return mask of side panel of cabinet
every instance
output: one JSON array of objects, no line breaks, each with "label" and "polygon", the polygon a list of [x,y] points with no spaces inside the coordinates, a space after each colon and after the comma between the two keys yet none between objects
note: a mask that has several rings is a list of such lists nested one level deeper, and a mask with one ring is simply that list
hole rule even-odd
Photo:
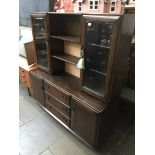
[{"label": "side panel of cabinet", "polygon": [[38,101],[39,101],[39,103],[43,106],[45,106],[44,96],[43,85],[43,79],[40,78],[35,75],[30,73],[31,82],[32,82],[33,97]]},{"label": "side panel of cabinet", "polygon": [[98,144],[98,138],[99,124],[100,114],[95,111],[89,107],[88,107],[81,102],[80,102],[77,100],[72,98],[71,103],[71,129],[78,135],[87,143],[93,147],[96,148]]}]

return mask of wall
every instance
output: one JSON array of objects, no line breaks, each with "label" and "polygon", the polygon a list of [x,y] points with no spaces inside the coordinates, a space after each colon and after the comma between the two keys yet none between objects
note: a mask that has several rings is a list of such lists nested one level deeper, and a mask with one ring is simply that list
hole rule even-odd
[{"label": "wall", "polygon": [[19,0],[19,25],[22,26],[31,27],[30,16],[30,14],[31,12],[44,11],[46,12],[49,11],[49,0]]}]

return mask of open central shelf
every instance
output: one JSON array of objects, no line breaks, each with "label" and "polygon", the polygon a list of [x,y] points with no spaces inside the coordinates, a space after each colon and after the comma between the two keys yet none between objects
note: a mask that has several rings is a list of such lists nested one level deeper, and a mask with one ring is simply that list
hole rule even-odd
[{"label": "open central shelf", "polygon": [[80,43],[80,37],[74,36],[61,36],[57,35],[53,35],[49,37],[54,38],[56,38],[57,39],[69,41],[73,42]]},{"label": "open central shelf", "polygon": [[79,63],[80,58],[78,57],[66,54],[63,54],[59,55],[54,55],[51,57],[58,59],[69,63],[75,65],[77,65],[78,61]]}]

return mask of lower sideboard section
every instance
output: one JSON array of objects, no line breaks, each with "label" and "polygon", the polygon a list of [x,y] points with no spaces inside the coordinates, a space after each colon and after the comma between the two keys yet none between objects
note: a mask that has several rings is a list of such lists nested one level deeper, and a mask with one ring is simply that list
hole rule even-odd
[{"label": "lower sideboard section", "polygon": [[[94,149],[98,149],[103,141],[101,141],[101,137],[105,137],[110,130],[111,128],[112,121],[115,116],[113,115],[116,110],[111,106],[101,102],[94,98],[86,94],[78,93],[74,93],[73,95],[70,91],[64,90],[65,87],[61,87],[61,89],[57,88],[55,83],[54,82],[55,87],[54,88],[53,83],[49,83],[48,86],[44,78],[35,74],[31,73],[30,75],[32,83],[33,96],[47,112],[48,112],[59,122],[70,131],[80,139],[88,145]],[[63,100],[62,95],[63,94],[69,96],[69,100],[64,98]],[[75,96],[75,94],[79,94],[79,96]],[[51,89],[51,85],[53,86]],[[103,140],[106,141],[106,139]]]},{"label": "lower sideboard section", "polygon": [[70,127],[71,123],[71,122],[70,118],[67,117],[61,113],[61,112],[48,102],[46,102],[46,106],[47,110],[48,110],[54,115],[61,121],[66,125],[69,127]]}]

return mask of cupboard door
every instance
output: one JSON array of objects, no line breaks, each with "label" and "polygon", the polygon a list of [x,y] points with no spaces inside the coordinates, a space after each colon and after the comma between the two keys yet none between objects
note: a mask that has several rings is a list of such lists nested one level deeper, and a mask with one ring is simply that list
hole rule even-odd
[{"label": "cupboard door", "polygon": [[39,100],[39,103],[43,106],[45,106],[44,96],[43,85],[43,79],[42,79],[35,75],[31,73],[30,74],[31,81],[32,83],[33,96],[38,102]]},{"label": "cupboard door", "polygon": [[40,37],[46,37],[47,35],[47,14],[45,13],[36,13],[38,14],[33,14],[31,15],[32,19],[32,25],[34,38],[37,39]]},{"label": "cupboard door", "polygon": [[89,107],[88,107],[83,103],[73,98],[72,97],[71,104],[71,129],[78,135],[87,143],[93,147],[96,148],[97,146],[98,140],[98,136],[99,126],[98,128],[99,120],[99,113]]},{"label": "cupboard door", "polygon": [[113,26],[113,22],[109,22],[102,20],[103,21],[98,21],[98,19],[93,19],[95,20],[90,19],[92,20],[86,20],[85,34],[84,51],[84,71],[83,78],[84,76],[83,84],[85,87],[97,93],[98,95],[103,96],[104,96],[104,92],[106,80],[108,63],[109,56],[111,43],[112,32]]}]

